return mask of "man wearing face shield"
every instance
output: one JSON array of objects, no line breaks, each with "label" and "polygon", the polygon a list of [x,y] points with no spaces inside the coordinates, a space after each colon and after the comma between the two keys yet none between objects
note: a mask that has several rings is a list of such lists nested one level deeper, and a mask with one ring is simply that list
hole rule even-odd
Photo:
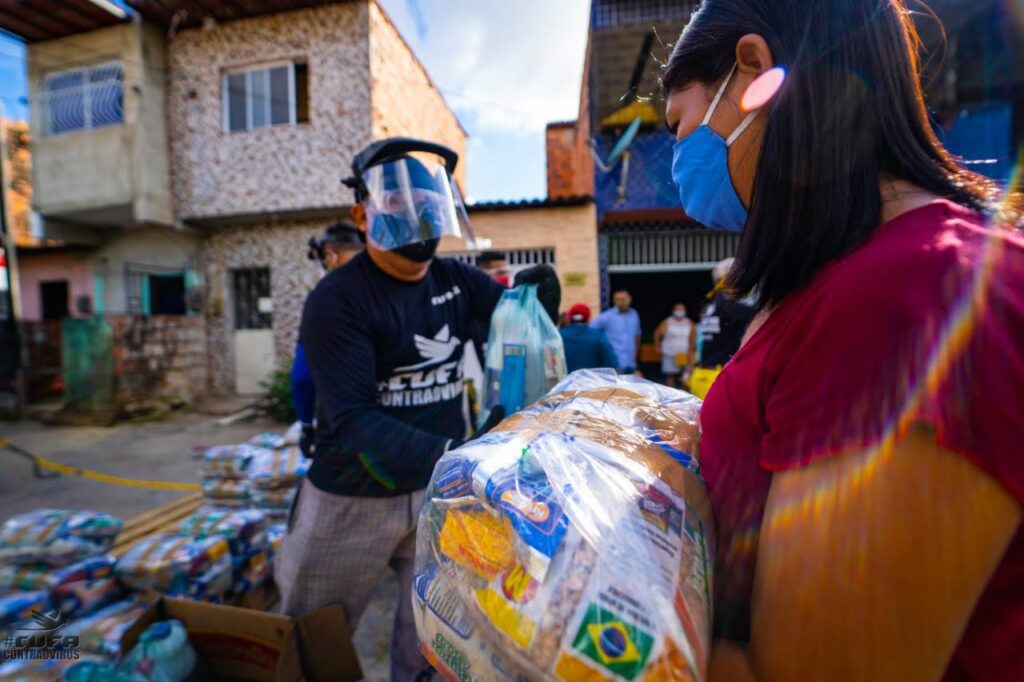
[{"label": "man wearing face shield", "polygon": [[[451,175],[458,155],[441,145],[402,137],[372,143],[352,160],[353,176],[344,182],[356,192],[353,217],[366,238],[366,249],[345,266],[326,275],[309,297],[304,310],[301,335],[317,394],[316,456],[297,497],[275,570],[284,614],[299,615],[333,603],[341,603],[354,627],[388,566],[397,572],[402,590],[393,633],[391,680],[413,680],[427,665],[418,648],[411,608],[415,526],[434,464],[444,452],[460,445],[466,433],[462,409],[464,344],[475,321],[487,324],[505,288],[478,269],[449,259],[433,259],[441,236],[471,239],[465,209]],[[515,283],[537,283],[539,299],[556,312],[560,296],[557,278],[549,265],[522,272]]]}]

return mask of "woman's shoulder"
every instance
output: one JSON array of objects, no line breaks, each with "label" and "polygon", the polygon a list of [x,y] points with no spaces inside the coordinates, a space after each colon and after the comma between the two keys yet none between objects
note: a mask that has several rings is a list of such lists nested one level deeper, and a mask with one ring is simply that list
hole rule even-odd
[{"label": "woman's shoulder", "polygon": [[834,312],[838,319],[871,319],[886,324],[916,321],[944,313],[957,304],[970,287],[996,284],[999,292],[1015,280],[1024,289],[1024,237],[1017,231],[993,224],[983,214],[945,200],[939,200],[900,215],[879,226],[864,244],[827,266],[798,297],[815,304],[821,313]]}]

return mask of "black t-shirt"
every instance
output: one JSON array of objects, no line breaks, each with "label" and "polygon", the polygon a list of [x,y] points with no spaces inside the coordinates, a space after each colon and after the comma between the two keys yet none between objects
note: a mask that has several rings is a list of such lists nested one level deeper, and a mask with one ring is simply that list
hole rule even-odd
[{"label": "black t-shirt", "polygon": [[717,293],[703,309],[698,327],[700,346],[700,366],[713,367],[725,364],[739,348],[746,330],[754,315],[753,307],[723,293]]},{"label": "black t-shirt", "polygon": [[398,281],[379,270],[365,252],[323,278],[304,305],[300,337],[316,387],[318,425],[315,456],[308,475],[315,487],[335,494],[374,497],[397,495],[426,487],[435,464],[449,442],[464,437],[462,354],[474,320],[487,324],[505,288],[478,270],[453,260],[434,259],[425,278],[413,283]]}]

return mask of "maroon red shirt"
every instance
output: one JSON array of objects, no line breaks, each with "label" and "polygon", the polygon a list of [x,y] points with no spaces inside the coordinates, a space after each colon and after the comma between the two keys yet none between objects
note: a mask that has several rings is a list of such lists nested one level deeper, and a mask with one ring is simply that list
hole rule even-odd
[{"label": "maroon red shirt", "polygon": [[[716,514],[719,554],[716,588],[717,634],[741,639],[749,635],[749,601],[757,539],[772,473],[801,467],[817,459],[879,443],[886,434],[918,421],[931,425],[941,446],[970,460],[1024,505],[1024,237],[1013,231],[988,228],[982,215],[944,200],[907,212],[880,226],[863,246],[825,267],[805,288],[787,297],[727,366],[714,384],[702,408],[702,465]],[[948,670],[947,679],[1024,679],[1024,533],[1020,528],[978,604]]]}]

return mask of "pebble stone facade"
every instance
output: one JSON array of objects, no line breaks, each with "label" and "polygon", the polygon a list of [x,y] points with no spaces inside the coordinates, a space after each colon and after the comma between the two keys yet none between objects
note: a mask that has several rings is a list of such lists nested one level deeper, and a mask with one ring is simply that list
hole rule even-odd
[{"label": "pebble stone facade", "polygon": [[[283,366],[293,355],[303,301],[318,279],[316,266],[306,258],[306,242],[332,222],[347,216],[352,193],[339,182],[348,172],[352,156],[373,139],[395,135],[426,137],[450,145],[464,158],[467,136],[441,95],[376,0],[353,0],[315,8],[272,15],[179,32],[169,43],[169,110],[175,213],[183,221],[206,229],[203,257],[211,391],[230,394],[234,389],[232,269],[269,266],[276,364]],[[223,129],[222,76],[227,71],[284,61],[306,62],[309,75],[310,122],[230,133]],[[466,164],[461,162],[456,177],[465,188]]]},{"label": "pebble stone facade", "polygon": [[272,317],[275,352],[278,364],[283,365],[293,358],[305,296],[315,287],[319,277],[317,267],[306,255],[306,244],[309,238],[322,233],[329,223],[326,219],[241,226],[212,232],[203,251],[204,269],[207,274],[207,322],[209,373],[212,392],[219,394],[234,392],[233,303],[230,276],[232,270],[240,268],[269,267],[271,279]]}]

